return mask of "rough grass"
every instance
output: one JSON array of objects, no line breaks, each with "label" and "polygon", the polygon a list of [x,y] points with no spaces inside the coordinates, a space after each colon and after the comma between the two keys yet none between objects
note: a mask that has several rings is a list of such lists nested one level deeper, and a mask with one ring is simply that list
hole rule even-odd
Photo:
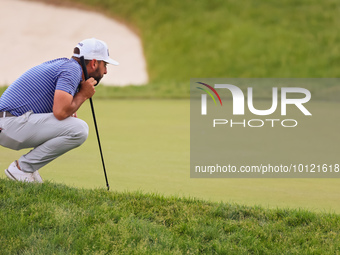
[{"label": "rough grass", "polygon": [[251,207],[222,203],[213,203],[194,199],[160,196],[156,194],[128,193],[109,192],[103,189],[92,190],[78,189],[52,183],[34,184],[16,183],[8,180],[0,179],[0,247],[1,254],[200,254],[335,254],[340,252],[339,232],[340,232],[339,215],[331,214],[318,214],[303,210],[294,210],[282,209],[266,210],[260,207]]}]

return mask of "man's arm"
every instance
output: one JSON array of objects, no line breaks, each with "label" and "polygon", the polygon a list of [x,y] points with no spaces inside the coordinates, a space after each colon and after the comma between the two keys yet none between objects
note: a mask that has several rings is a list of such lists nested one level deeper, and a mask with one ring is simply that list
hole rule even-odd
[{"label": "man's arm", "polygon": [[53,114],[58,120],[62,120],[70,116],[77,111],[82,104],[84,102],[88,99],[94,95],[95,91],[94,85],[95,86],[97,82],[94,78],[90,78],[87,80],[82,82],[78,93],[76,93],[74,97],[68,93],[64,91],[60,90],[55,90],[53,109]]}]

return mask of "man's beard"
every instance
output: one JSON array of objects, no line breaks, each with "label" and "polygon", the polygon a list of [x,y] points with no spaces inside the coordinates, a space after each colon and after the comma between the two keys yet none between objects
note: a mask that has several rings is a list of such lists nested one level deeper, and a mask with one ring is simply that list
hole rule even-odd
[{"label": "man's beard", "polygon": [[98,85],[100,81],[103,77],[100,73],[99,70],[99,66],[94,72],[89,75],[90,77],[94,78],[97,82],[98,83],[94,86],[97,86]]},{"label": "man's beard", "polygon": [[93,77],[97,82],[98,83],[94,86],[97,86],[102,78],[103,77],[97,76],[93,76]]}]

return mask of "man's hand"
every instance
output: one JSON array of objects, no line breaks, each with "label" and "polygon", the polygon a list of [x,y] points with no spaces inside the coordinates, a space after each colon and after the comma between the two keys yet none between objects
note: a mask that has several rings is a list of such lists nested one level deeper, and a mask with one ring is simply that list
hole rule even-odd
[{"label": "man's hand", "polygon": [[94,95],[95,91],[95,88],[94,88],[97,83],[97,81],[93,78],[89,78],[89,79],[80,83],[80,89],[78,93],[76,94],[80,94],[85,98],[86,98],[85,100],[90,98]]},{"label": "man's hand", "polygon": [[82,82],[78,93],[76,93],[74,97],[68,93],[64,91],[60,90],[55,90],[53,109],[53,114],[58,120],[62,120],[70,116],[76,112],[82,104],[82,103],[93,96],[95,92],[95,86],[97,82],[94,78],[90,78],[87,80]]}]

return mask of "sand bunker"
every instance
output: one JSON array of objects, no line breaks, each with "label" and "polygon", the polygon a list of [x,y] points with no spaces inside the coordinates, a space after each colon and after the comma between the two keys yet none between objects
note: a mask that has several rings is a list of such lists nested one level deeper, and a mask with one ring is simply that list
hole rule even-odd
[{"label": "sand bunker", "polygon": [[146,63],[144,57],[140,39],[130,30],[125,26],[100,14],[93,12],[69,8],[59,7],[36,2],[28,2],[16,0],[0,0],[0,7],[1,11],[0,20],[0,33],[1,37],[0,44],[1,53],[0,70],[0,85],[9,85],[24,72],[29,68],[48,60],[61,57],[71,57],[74,48],[78,42],[84,39],[93,37],[105,41],[108,45],[110,52],[110,57],[119,62],[119,66],[108,65],[108,74],[103,78],[101,83],[107,85],[118,85],[120,86],[132,84],[136,85],[145,84],[148,80],[148,76],[146,70]]}]

